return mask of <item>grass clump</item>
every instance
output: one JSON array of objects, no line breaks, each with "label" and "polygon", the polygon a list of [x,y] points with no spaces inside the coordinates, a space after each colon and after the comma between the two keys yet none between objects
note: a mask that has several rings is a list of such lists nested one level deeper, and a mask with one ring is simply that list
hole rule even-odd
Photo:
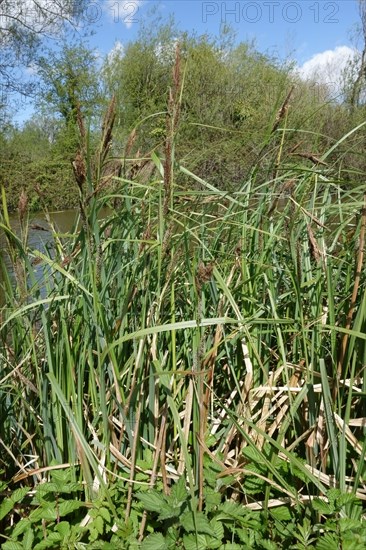
[{"label": "grass clump", "polygon": [[[251,174],[235,192],[223,191],[193,173],[175,158],[174,143],[179,127],[182,78],[178,49],[173,84],[169,95],[163,159],[154,152],[143,163],[151,177],[128,179],[121,168],[117,176],[109,154],[114,118],[114,100],[106,114],[99,148],[92,154],[82,116],[78,117],[80,148],[73,165],[80,201],[80,221],[67,236],[53,232],[54,246],[47,254],[27,247],[26,201],[23,196],[19,209],[22,231],[19,237],[11,228],[4,194],[1,227],[7,238],[14,277],[3,267],[5,303],[1,311],[0,348],[2,367],[0,380],[2,499],[0,507],[4,548],[101,547],[162,548],[361,548],[366,540],[363,512],[366,443],[364,435],[365,293],[364,261],[365,201],[361,187],[346,188],[327,160],[347,136],[317,158],[303,158],[304,164],[287,164],[280,156],[286,137],[286,116],[291,96],[287,95]],[[193,182],[190,188],[178,186],[177,173]],[[110,214],[101,220],[97,213],[108,205]],[[267,164],[275,148],[274,163]]]}]

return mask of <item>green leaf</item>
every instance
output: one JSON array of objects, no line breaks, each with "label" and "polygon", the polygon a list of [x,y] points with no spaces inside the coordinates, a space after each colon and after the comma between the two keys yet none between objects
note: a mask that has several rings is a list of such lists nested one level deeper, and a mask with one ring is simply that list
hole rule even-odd
[{"label": "green leaf", "polygon": [[27,529],[32,528],[32,524],[28,518],[22,518],[20,522],[17,523],[12,532],[12,537],[16,538],[23,534]]},{"label": "green leaf", "polygon": [[11,498],[5,498],[2,502],[0,506],[0,520],[2,520],[13,508],[15,504]]},{"label": "green leaf", "polygon": [[333,503],[337,501],[340,497],[342,494],[342,493],[339,489],[335,488],[332,488],[327,491],[327,497],[329,501],[329,502]]},{"label": "green leaf", "polygon": [[[243,484],[246,494],[253,494],[262,493],[265,489],[266,481],[254,475],[247,474],[244,479]],[[264,474],[264,470],[259,470],[255,465],[251,465],[247,468],[260,474]]]},{"label": "green leaf", "polygon": [[355,494],[351,493],[341,493],[338,498],[337,500],[337,504],[340,508],[346,505],[351,503],[356,502],[357,498],[356,498]]},{"label": "green leaf", "polygon": [[261,548],[264,550],[279,550],[279,547],[273,542],[269,540],[262,540],[260,544],[261,544]]},{"label": "green leaf", "polygon": [[333,513],[334,513],[334,507],[330,504],[323,500],[318,498],[315,498],[312,502],[312,504],[313,508],[321,514],[325,515],[329,515]]},{"label": "green leaf", "polygon": [[187,535],[184,535],[183,539],[184,549],[187,550],[205,550],[208,548],[206,538],[204,535],[196,535],[198,536],[191,534]]},{"label": "green leaf", "polygon": [[111,516],[109,511],[106,507],[102,507],[99,509],[99,513],[102,518],[108,523],[112,522],[111,521]]},{"label": "green leaf", "polygon": [[218,492],[208,487],[208,488],[205,489],[204,494],[205,509],[206,513],[218,507],[221,502],[222,495]]},{"label": "green leaf", "polygon": [[71,513],[80,508],[84,506],[84,503],[80,501],[72,500],[62,501],[58,506],[58,514],[62,517]]},{"label": "green leaf", "polygon": [[177,505],[179,505],[186,501],[188,496],[188,493],[186,487],[185,475],[181,475],[179,479],[173,486],[171,490],[171,495],[170,495],[175,501]]},{"label": "green leaf", "polygon": [[5,498],[2,502],[0,506],[0,520],[4,518],[13,508],[16,503],[22,501],[25,495],[29,492],[29,488],[27,487],[17,489],[12,492],[11,496]]},{"label": "green leaf", "polygon": [[149,536],[145,538],[141,545],[141,550],[168,550],[168,547],[162,534],[160,533],[154,533],[149,535]]},{"label": "green leaf", "polygon": [[53,482],[47,482],[40,484],[37,488],[37,496],[43,496],[43,494],[52,493],[56,493],[60,492],[59,490],[59,486],[57,483]]},{"label": "green leaf", "polygon": [[23,538],[23,544],[24,550],[31,550],[33,549],[34,533],[32,529],[28,529],[25,534]]},{"label": "green leaf", "polygon": [[24,548],[22,544],[16,542],[10,541],[6,541],[8,542],[3,543],[1,548],[3,549],[1,550],[24,550]]},{"label": "green leaf", "polygon": [[51,548],[59,548],[60,546],[61,538],[60,534],[55,532],[52,532],[48,534],[47,538],[41,541],[41,542],[34,546],[34,550],[47,550]]},{"label": "green leaf", "polygon": [[40,507],[30,513],[29,518],[32,523],[36,523],[42,521],[42,520],[49,521],[54,521],[57,519],[57,515],[56,511],[54,507]]},{"label": "green leaf", "polygon": [[61,522],[57,524],[55,528],[64,540],[70,533],[70,526],[69,522],[65,521],[61,521]]},{"label": "green leaf", "polygon": [[238,518],[247,515],[247,510],[242,506],[235,502],[230,500],[227,500],[218,507],[219,515],[215,517],[217,519]]},{"label": "green leaf", "polygon": [[98,531],[99,534],[103,534],[104,526],[103,518],[101,516],[97,516],[93,522],[92,524],[94,528]]},{"label": "green leaf", "polygon": [[219,548],[224,537],[224,527],[222,523],[215,518],[210,521],[210,524],[214,531],[215,535],[215,537],[219,546],[216,546],[216,541],[214,544],[211,539],[210,547],[215,547]]},{"label": "green leaf", "polygon": [[251,446],[245,446],[242,452],[245,457],[249,462],[249,463],[253,463],[258,465],[261,464],[266,464],[266,457],[257,449]]},{"label": "green leaf", "polygon": [[320,538],[316,545],[316,549],[319,550],[339,550],[340,547],[338,538],[335,534],[331,534],[327,533]]},{"label": "green leaf", "polygon": [[272,517],[276,520],[281,521],[288,521],[292,519],[292,514],[290,509],[286,506],[279,506],[281,507],[272,508],[270,512]]},{"label": "green leaf", "polygon": [[167,502],[163,495],[160,494],[155,491],[150,491],[142,493],[144,492],[137,493],[137,497],[142,503],[145,509],[149,511],[156,512],[160,512],[162,508],[166,506]]},{"label": "green leaf", "polygon": [[178,518],[181,514],[181,506],[174,506],[168,503],[165,503],[162,507],[159,516],[158,515],[159,519],[163,521],[172,518]]},{"label": "green leaf", "polygon": [[255,547],[256,541],[256,540],[260,535],[260,530],[256,531],[252,529],[246,529],[248,528],[244,529],[235,529],[235,531],[241,541],[245,544],[244,548],[251,548]]},{"label": "green leaf", "polygon": [[360,520],[353,519],[349,517],[344,517],[346,518],[340,518],[338,523],[340,531],[343,535],[349,532],[356,533],[360,534],[362,531],[366,532],[366,527],[365,523]]},{"label": "green leaf", "polygon": [[98,531],[95,527],[94,529],[93,523],[90,527],[90,534],[89,536],[90,542],[93,542],[98,539],[99,535]]},{"label": "green leaf", "polygon": [[21,487],[23,488],[19,488],[12,492],[11,499],[14,503],[16,503],[22,501],[29,491],[29,488],[27,487]]},{"label": "green leaf", "polygon": [[196,512],[194,515],[190,510],[182,515],[181,520],[181,524],[185,531],[189,533],[193,532],[194,533],[206,534],[211,536],[215,536],[215,532],[208,520],[206,516],[201,512]]}]

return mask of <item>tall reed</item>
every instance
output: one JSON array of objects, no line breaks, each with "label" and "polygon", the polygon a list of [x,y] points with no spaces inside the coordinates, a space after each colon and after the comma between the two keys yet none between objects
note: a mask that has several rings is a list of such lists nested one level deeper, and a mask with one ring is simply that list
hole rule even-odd
[{"label": "tall reed", "polygon": [[[108,499],[110,482],[122,478],[126,487],[125,521],[129,518],[142,472],[148,473],[150,488],[159,482],[168,495],[173,482],[184,475],[192,498],[192,515],[202,510],[205,500],[205,460],[214,461],[219,470],[218,488],[221,476],[232,476],[227,495],[247,506],[266,510],[285,501],[304,508],[314,496],[323,495],[333,486],[365,500],[365,383],[364,379],[366,303],[363,249],[365,224],[363,187],[346,188],[328,163],[290,164],[276,154],[272,181],[261,179],[260,163],[236,193],[227,193],[194,174],[174,158],[174,135],[178,128],[181,92],[180,59],[177,51],[174,86],[170,95],[164,164],[153,154],[156,175],[146,183],[115,176],[119,191],[110,194],[106,185],[114,116],[113,100],[104,121],[100,149],[92,155],[80,114],[81,147],[73,165],[80,192],[80,223],[64,238],[56,237],[54,250],[48,254],[33,250],[12,230],[4,196],[0,226],[7,236],[9,253],[26,274],[24,280],[13,279],[2,263],[5,306],[1,309],[0,354],[1,467],[14,484],[37,484],[54,464],[76,466],[75,475],[85,482],[86,499],[94,499],[102,492]],[[286,129],[279,120],[271,136],[286,139]],[[190,178],[191,188],[179,188],[179,173]],[[35,277],[35,262],[44,266],[44,279]],[[146,513],[140,516],[139,537],[144,538]],[[106,204],[111,213],[102,219],[97,215]]]}]

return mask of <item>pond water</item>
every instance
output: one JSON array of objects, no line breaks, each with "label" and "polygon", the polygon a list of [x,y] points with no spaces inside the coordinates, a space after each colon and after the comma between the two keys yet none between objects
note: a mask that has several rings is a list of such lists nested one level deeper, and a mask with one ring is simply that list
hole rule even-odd
[{"label": "pond water", "polygon": [[[43,212],[38,212],[29,214],[28,231],[28,239],[27,241],[29,249],[44,252],[53,248],[53,239],[50,227]],[[60,236],[65,235],[74,229],[78,216],[79,211],[75,209],[49,213],[50,219],[55,229]],[[0,258],[0,262],[4,262],[9,273],[13,275],[13,268],[9,257],[7,253],[7,242],[4,232],[0,230],[0,247],[1,251]],[[9,217],[12,229],[19,237],[21,233],[21,227],[18,215],[14,214]],[[39,280],[44,273],[44,267],[34,265],[35,278]],[[0,269],[0,306],[4,304],[3,288],[2,290],[3,276],[2,269]],[[108,209],[103,209],[100,214],[102,218],[108,215]]]}]

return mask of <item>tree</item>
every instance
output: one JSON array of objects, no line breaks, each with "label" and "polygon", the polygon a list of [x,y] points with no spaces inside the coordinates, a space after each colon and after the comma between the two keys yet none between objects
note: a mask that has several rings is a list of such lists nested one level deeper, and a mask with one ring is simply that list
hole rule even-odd
[{"label": "tree", "polygon": [[365,90],[366,80],[366,0],[359,0],[359,11],[361,27],[360,28],[360,32],[363,44],[362,45],[362,49],[352,62],[346,71],[345,80],[346,97],[348,100],[351,112],[355,112],[355,109],[360,106],[363,91]]},{"label": "tree", "polygon": [[96,53],[82,44],[68,44],[64,42],[60,50],[56,52],[49,50],[37,60],[37,73],[40,80],[40,91],[38,102],[42,110],[49,114],[51,112],[62,120],[62,144],[66,154],[73,156],[77,143],[77,113],[79,108],[87,118],[93,122],[99,118],[103,101],[101,96],[98,73],[98,62]]},{"label": "tree", "polygon": [[5,109],[9,104],[9,95],[13,93],[31,94],[34,89],[35,82],[29,80],[25,82],[20,69],[30,66],[44,38],[59,37],[68,29],[81,22],[83,14],[88,4],[88,0],[55,0],[51,2],[47,0],[0,0],[0,85],[1,89],[0,100],[0,110]]},{"label": "tree", "polygon": [[100,100],[100,95],[96,53],[82,44],[69,45],[64,43],[58,52],[48,50],[46,55],[40,57],[37,62],[37,73],[41,81],[40,102],[52,107],[55,113],[59,114],[67,124],[76,120],[76,111],[79,104],[83,108],[84,114],[91,115],[97,111]]}]

